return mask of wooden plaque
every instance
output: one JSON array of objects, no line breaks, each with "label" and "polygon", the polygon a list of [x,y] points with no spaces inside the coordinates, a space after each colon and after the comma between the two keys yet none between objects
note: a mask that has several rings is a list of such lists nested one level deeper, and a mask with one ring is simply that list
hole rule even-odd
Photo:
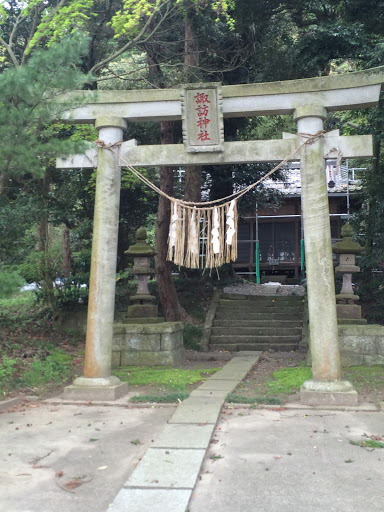
[{"label": "wooden plaque", "polygon": [[210,83],[206,84],[193,84],[184,86],[181,97],[183,132],[183,140],[187,152],[221,152],[224,148],[224,136],[221,85],[217,83]]}]

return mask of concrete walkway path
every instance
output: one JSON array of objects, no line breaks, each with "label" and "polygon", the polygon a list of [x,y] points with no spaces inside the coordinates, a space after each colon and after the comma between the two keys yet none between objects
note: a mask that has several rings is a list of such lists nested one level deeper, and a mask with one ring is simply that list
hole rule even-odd
[{"label": "concrete walkway path", "polygon": [[109,510],[115,512],[185,512],[200,472],[201,466],[210,443],[226,395],[232,391],[259,359],[261,352],[244,353],[240,352],[220,370],[195,390],[176,410],[152,446],[148,450],[115,499]]},{"label": "concrete walkway path", "polygon": [[240,353],[178,405],[143,407],[129,405],[127,397],[111,403],[70,404],[56,399],[16,406],[12,410],[0,411],[0,510],[16,512],[166,512],[255,512],[376,512],[384,510],[384,449],[363,448],[349,442],[384,438],[384,407],[367,404],[343,410],[314,408],[293,404],[277,407],[266,406],[255,409],[243,406],[222,406],[226,396],[249,371],[261,355]]},{"label": "concrete walkway path", "polygon": [[362,408],[358,411],[312,410],[298,409],[294,410],[234,408],[224,411],[214,435],[214,441],[209,450],[189,506],[189,512],[255,512],[382,512],[384,508],[384,449],[374,449],[353,445],[349,442],[365,440],[371,436],[384,439],[384,412],[367,412]]},{"label": "concrete walkway path", "polygon": [[124,404],[81,404],[53,403],[49,401],[40,401],[21,404],[0,413],[0,512],[105,512],[141,458],[173,413],[175,407],[138,407],[130,408],[126,400]]}]

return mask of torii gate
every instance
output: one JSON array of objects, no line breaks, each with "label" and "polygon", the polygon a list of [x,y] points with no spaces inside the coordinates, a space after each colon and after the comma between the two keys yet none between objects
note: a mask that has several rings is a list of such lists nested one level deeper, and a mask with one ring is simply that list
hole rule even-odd
[{"label": "torii gate", "polygon": [[[315,134],[322,130],[328,112],[377,106],[384,77],[384,66],[360,72],[309,79],[230,86],[221,86],[217,84],[194,84],[178,89],[98,92],[96,98],[91,91],[82,91],[84,99],[89,98],[89,103],[66,114],[66,120],[75,123],[94,123],[99,132],[99,139],[109,145],[121,141],[126,123],[141,121],[183,120],[184,144],[136,146],[136,141],[127,141],[121,144],[120,155],[133,166],[175,166],[267,162],[281,161],[295,149],[302,139],[300,134]],[[341,380],[341,376],[328,199],[324,159],[334,157],[341,151],[343,158],[372,157],[372,136],[339,136],[337,129],[300,150],[302,177],[302,204],[305,240],[305,254],[307,270],[308,300],[313,379],[305,383],[302,389],[302,402],[315,403],[329,398],[335,403],[347,404],[356,402],[357,396],[350,383]],[[97,167],[94,225],[84,376],[75,380],[74,386],[94,388],[96,400],[98,387],[116,389],[115,397],[119,395],[120,381],[111,375],[111,357],[114,311],[120,184],[120,167],[124,166],[108,149],[92,147],[85,155],[76,155],[66,160],[58,159],[57,168],[66,169]],[[224,142],[222,117],[240,117],[273,115],[290,113],[297,122],[299,135],[283,134],[283,140]],[[212,143],[199,142],[190,122],[193,115],[191,100],[196,92],[208,95],[214,112],[212,128]]]}]

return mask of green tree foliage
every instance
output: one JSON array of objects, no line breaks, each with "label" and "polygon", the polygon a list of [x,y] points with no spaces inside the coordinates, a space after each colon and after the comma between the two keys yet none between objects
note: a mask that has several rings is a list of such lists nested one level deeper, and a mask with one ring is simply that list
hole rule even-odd
[{"label": "green tree foliage", "polygon": [[76,30],[83,29],[85,24],[93,14],[91,10],[94,4],[94,0],[30,0],[26,2],[12,0],[0,6],[0,43],[8,52],[14,66],[17,67],[25,63],[29,53],[42,42],[48,46],[55,44],[71,34]]},{"label": "green tree foliage", "polygon": [[[88,43],[79,35],[75,35],[63,39],[60,45],[54,45],[45,50],[36,50],[25,64],[4,70],[0,77],[0,135],[2,142],[0,149],[0,192],[1,246],[7,248],[1,251],[0,266],[20,263],[20,256],[28,250],[36,249],[35,270],[43,285],[44,295],[48,303],[52,302],[52,282],[55,276],[49,244],[48,203],[52,166],[55,157],[65,156],[85,149],[84,142],[77,140],[72,140],[66,130],[60,125],[54,124],[64,112],[82,103],[75,98],[67,99],[65,93],[80,88],[88,81],[88,76],[78,70],[82,55],[87,51]],[[16,231],[21,235],[17,243],[28,242],[19,252],[12,237]],[[35,237],[28,235],[37,225]],[[29,200],[33,207],[27,211]],[[7,213],[12,212],[10,221],[7,217]],[[32,256],[25,256],[31,261]],[[29,199],[29,193],[34,200]]]},{"label": "green tree foliage", "polygon": [[49,160],[57,156],[64,156],[84,148],[84,144],[79,141],[75,142],[66,137],[61,137],[60,128],[52,124],[65,111],[73,107],[76,98],[71,97],[71,102],[64,100],[62,95],[72,90],[81,88],[89,78],[76,68],[87,47],[87,42],[78,36],[62,40],[62,44],[53,46],[46,50],[38,50],[24,66],[9,69],[0,74],[0,138],[2,142],[0,149],[0,173],[5,187],[7,177],[14,175],[21,175],[27,172],[35,176],[42,176]]},{"label": "green tree foliage", "polygon": [[[32,177],[45,175],[47,164],[58,151],[67,154],[71,147],[67,137],[72,136],[72,151],[81,150],[73,143],[85,138],[78,130],[50,123],[66,105],[57,101],[56,93],[66,92],[62,86],[68,78],[68,90],[90,85],[82,82],[70,84],[69,77],[80,67],[95,74],[94,88],[123,89],[176,86],[187,81],[218,81],[229,84],[291,79],[345,72],[382,64],[384,60],[382,1],[372,0],[263,0],[256,2],[245,0],[31,0],[26,2],[12,1],[3,2],[0,12],[0,68],[13,72],[0,77],[0,101],[4,102],[2,90],[7,91],[5,98],[13,113],[9,114],[0,106],[0,132],[7,123],[10,129],[0,133],[6,143],[0,149],[0,166],[3,190],[7,190],[7,204],[2,211],[11,212],[16,198],[23,199],[13,221],[7,222],[7,213],[0,212],[0,229],[6,229],[9,235],[25,241],[25,247],[31,248],[33,222],[28,222],[28,192],[36,193],[41,183],[33,182]],[[42,211],[55,224],[63,223],[71,229],[71,237],[79,267],[85,262],[84,251],[89,251],[93,202],[91,173],[84,171],[60,173],[51,168],[49,189],[41,202],[35,202],[34,223]],[[368,173],[365,202],[369,206],[362,215],[359,232],[365,235],[372,250],[371,266],[377,265],[383,238],[376,219],[381,215],[382,189],[379,183],[383,164],[381,145],[383,126],[370,115],[355,113],[348,119],[360,127],[355,133],[374,133],[377,159]],[[123,252],[131,242],[136,228],[156,206],[154,197],[123,172],[120,225],[119,264],[123,267]],[[49,78],[57,72],[42,62],[33,69],[34,59],[53,51],[59,55],[67,36],[79,29],[90,36],[83,52],[69,72],[62,72],[63,82],[54,82]],[[291,121],[281,117],[251,120],[226,120],[226,139],[280,138],[282,131],[294,131]],[[219,196],[228,190],[248,183],[267,170],[267,166],[237,166],[230,169],[217,168],[205,169],[207,181]],[[125,138],[136,138],[143,143],[159,143],[158,126],[143,126],[130,124]],[[15,243],[10,243],[4,252],[2,243],[0,258],[17,261]],[[331,120],[333,128],[345,129],[346,117],[337,115]],[[173,130],[174,142],[181,142],[180,124],[176,122]],[[265,197],[271,204],[275,198]],[[35,106],[38,90],[40,99]],[[150,179],[158,179],[156,172]]]},{"label": "green tree foliage", "polygon": [[167,15],[172,12],[173,7],[177,7],[182,12],[186,13],[189,8],[193,8],[197,12],[207,9],[211,10],[216,16],[216,20],[219,21],[220,17],[224,18],[230,27],[233,28],[235,22],[229,13],[235,8],[235,0],[219,0],[215,1],[197,0],[169,0],[124,0],[122,9],[118,11],[112,20],[112,25],[115,31],[117,37],[127,34],[135,34],[140,30],[143,25],[143,19],[147,21],[156,14]]}]

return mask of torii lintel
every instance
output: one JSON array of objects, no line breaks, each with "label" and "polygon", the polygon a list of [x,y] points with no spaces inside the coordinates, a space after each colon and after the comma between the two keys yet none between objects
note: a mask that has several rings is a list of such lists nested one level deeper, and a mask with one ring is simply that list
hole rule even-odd
[{"label": "torii lintel", "polygon": [[[283,160],[295,150],[300,145],[299,136],[292,134],[283,134],[283,140],[224,142],[224,151],[213,153],[187,153],[183,144],[155,145],[149,145],[137,146],[135,140],[126,141],[121,145],[119,166],[124,167],[128,163],[133,166],[142,167],[199,165],[220,165],[268,162],[278,162]],[[324,158],[336,158],[339,152],[345,158],[363,158],[372,156],[372,136],[368,135],[354,136],[338,136],[337,130],[325,134],[324,147]],[[58,159],[56,167],[62,169],[97,168],[97,147],[91,147],[84,155],[74,155],[66,159]],[[289,161],[296,161],[300,159],[300,155],[297,151]]]}]

